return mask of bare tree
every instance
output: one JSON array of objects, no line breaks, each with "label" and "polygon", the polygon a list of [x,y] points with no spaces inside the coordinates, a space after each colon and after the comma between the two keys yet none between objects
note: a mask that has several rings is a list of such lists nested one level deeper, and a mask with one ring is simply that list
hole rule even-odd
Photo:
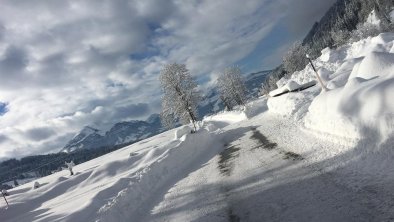
[{"label": "bare tree", "polygon": [[220,75],[217,83],[221,99],[227,108],[230,109],[237,105],[245,105],[246,97],[246,87],[243,79],[241,70],[237,67],[229,67],[224,70]]},{"label": "bare tree", "polygon": [[162,100],[162,111],[161,116],[163,125],[169,128],[173,127],[175,122],[179,120],[184,124],[193,123],[194,131],[196,131],[197,112],[197,106],[200,99],[200,96],[196,89],[197,88],[197,84],[192,78],[188,69],[187,69],[185,64],[172,63],[165,65],[161,71],[160,76],[160,80],[162,88],[164,94]]}]

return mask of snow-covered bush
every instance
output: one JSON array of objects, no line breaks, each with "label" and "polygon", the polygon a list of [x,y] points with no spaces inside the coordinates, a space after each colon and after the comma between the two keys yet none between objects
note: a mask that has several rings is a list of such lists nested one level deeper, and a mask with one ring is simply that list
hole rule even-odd
[{"label": "snow-covered bush", "polygon": [[36,189],[40,187],[40,186],[39,182],[35,181],[33,185],[33,189]]},{"label": "snow-covered bush", "polygon": [[4,196],[9,196],[9,194],[7,190],[5,189],[1,190],[1,193],[0,194]]},{"label": "snow-covered bush", "polygon": [[382,30],[378,24],[364,23],[362,24],[358,24],[356,29],[351,32],[349,40],[350,43],[355,42],[368,37],[376,36],[382,32]]}]

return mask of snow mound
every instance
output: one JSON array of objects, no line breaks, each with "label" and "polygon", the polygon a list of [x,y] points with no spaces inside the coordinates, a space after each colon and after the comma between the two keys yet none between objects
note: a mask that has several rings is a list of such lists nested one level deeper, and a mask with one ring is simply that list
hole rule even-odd
[{"label": "snow mound", "polygon": [[333,73],[332,71],[325,69],[327,68],[322,67],[322,68],[318,70],[318,73],[320,77],[323,81],[327,81],[326,82],[330,80],[329,76]]},{"label": "snow mound", "polygon": [[327,47],[321,51],[322,53],[320,60],[323,62],[336,62],[342,60],[343,60],[342,55],[337,53],[336,51],[331,49]]},{"label": "snow mound", "polygon": [[247,118],[251,118],[266,111],[268,109],[267,105],[267,101],[266,98],[263,98],[256,100],[249,103],[245,106],[245,110],[244,111],[247,117]]},{"label": "snow mound", "polygon": [[186,125],[185,126],[179,127],[175,132],[175,140],[182,138],[183,136],[191,133],[193,129],[190,126]]},{"label": "snow mound", "polygon": [[301,86],[299,84],[292,80],[291,80],[284,86],[288,91],[292,91],[297,89]]},{"label": "snow mound", "polygon": [[382,76],[392,74],[394,69],[394,54],[392,53],[380,52],[370,52],[361,62],[361,63],[354,68],[349,78],[362,77],[360,78],[369,79],[378,76]]},{"label": "snow mound", "polygon": [[[337,49],[324,49],[320,57],[313,61],[319,69],[318,73],[326,84],[329,90],[328,92],[322,92],[320,87],[313,87],[308,90],[292,93],[269,99],[267,103],[270,112],[300,120],[307,129],[320,135],[334,136],[338,138],[343,138],[343,141],[357,141],[367,138],[374,138],[375,142],[382,142],[394,134],[394,56],[393,52],[394,38],[394,33],[383,33],[375,37],[370,37],[351,44],[345,45]],[[281,79],[278,83],[285,86],[295,81],[301,83],[315,78],[313,71],[308,65],[304,70],[296,72],[288,79]]]},{"label": "snow mound", "polygon": [[268,110],[273,113],[280,115],[284,117],[289,117],[294,116],[296,120],[300,119],[305,113],[306,112],[305,108],[307,108],[311,102],[313,97],[314,97],[314,91],[305,91],[307,92],[299,93],[290,93],[282,95],[282,96],[270,98],[267,102]]},{"label": "snow mound", "polygon": [[203,125],[208,124],[208,123],[218,128],[223,128],[227,126],[235,123],[247,119],[247,116],[245,112],[243,111],[225,111],[212,116],[204,117],[203,121]]},{"label": "snow mound", "polygon": [[206,127],[204,128],[209,132],[213,132],[219,129],[217,126],[211,123],[208,123]]},{"label": "snow mound", "polygon": [[[301,86],[296,82],[292,80],[289,80],[288,82],[281,87],[277,88],[279,89],[274,90],[269,93],[270,96],[273,97],[277,96],[283,93],[294,91],[300,88]],[[276,85],[283,85],[280,83]]]}]

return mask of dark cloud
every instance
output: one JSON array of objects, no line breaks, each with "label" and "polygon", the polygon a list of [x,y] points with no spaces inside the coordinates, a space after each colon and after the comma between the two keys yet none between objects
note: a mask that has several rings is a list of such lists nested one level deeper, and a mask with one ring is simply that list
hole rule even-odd
[{"label": "dark cloud", "polygon": [[27,131],[26,132],[26,136],[30,139],[34,141],[41,141],[47,139],[53,135],[55,134],[54,130],[50,128],[44,127],[39,127],[41,128],[36,128],[30,129]]},{"label": "dark cloud", "polygon": [[3,135],[0,134],[0,144],[1,144],[7,141],[8,140],[9,140],[7,136]]},{"label": "dark cloud", "polygon": [[135,118],[137,118],[149,115],[150,111],[149,106],[147,103],[140,103],[136,104],[131,104],[127,106],[123,106],[114,108],[114,110],[113,117],[116,119]]},{"label": "dark cloud", "polygon": [[1,22],[0,23],[0,41],[3,40],[3,36],[5,31],[5,29]]},{"label": "dark cloud", "polygon": [[5,78],[13,78],[13,75],[16,75],[24,70],[28,63],[28,60],[26,52],[21,48],[12,45],[8,47],[7,48],[4,54],[4,58],[0,61],[0,75]]}]

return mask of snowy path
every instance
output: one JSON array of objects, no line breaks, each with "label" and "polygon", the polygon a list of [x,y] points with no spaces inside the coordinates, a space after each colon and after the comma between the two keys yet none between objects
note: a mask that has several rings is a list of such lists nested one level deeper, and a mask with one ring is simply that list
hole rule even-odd
[{"label": "snowy path", "polygon": [[[346,148],[328,141],[318,140],[307,132],[301,130],[294,122],[278,118],[266,113],[250,120],[228,126],[225,130],[223,138],[226,148],[221,154],[217,155],[202,167],[180,181],[173,187],[167,193],[146,216],[142,221],[385,221],[393,219],[392,203],[394,198],[387,189],[393,187],[394,183],[382,183],[380,187],[369,185],[377,183],[372,176],[368,178],[363,172],[355,172],[353,168],[359,164],[356,160],[345,166],[340,166],[349,154],[345,152]],[[338,151],[334,156],[332,150],[326,151],[336,147]],[[363,178],[363,181],[355,181],[351,178]],[[349,150],[354,157],[354,150]],[[277,130],[272,130],[275,125]]]},{"label": "snowy path", "polygon": [[[206,126],[197,133],[174,139],[174,130],[159,135],[74,167],[77,175],[70,177],[64,171],[40,179],[42,187],[36,190],[31,189],[31,184],[27,184],[10,191],[11,195],[9,199],[11,206],[8,210],[4,210],[4,203],[0,202],[0,221],[162,221],[374,221],[387,221],[394,220],[394,196],[391,191],[394,186],[393,140],[365,150],[364,144],[373,144],[370,138],[345,145],[335,144],[333,138],[324,140],[305,130],[297,122],[260,110],[259,115],[249,119],[242,113],[224,113],[209,119]],[[215,127],[207,127],[212,123],[224,127],[215,131]]]}]

